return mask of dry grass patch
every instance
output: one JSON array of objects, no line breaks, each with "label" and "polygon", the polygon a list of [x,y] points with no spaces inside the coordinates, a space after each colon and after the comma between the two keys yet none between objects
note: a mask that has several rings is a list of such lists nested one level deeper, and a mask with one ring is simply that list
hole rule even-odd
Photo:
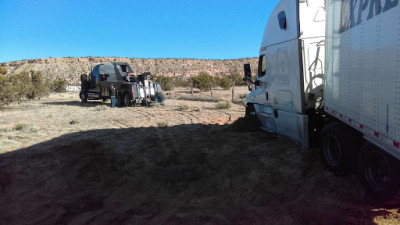
[{"label": "dry grass patch", "polygon": [[186,111],[190,109],[190,106],[186,104],[181,104],[179,105],[177,110],[180,111]]},{"label": "dry grass patch", "polygon": [[232,107],[232,105],[230,101],[228,100],[219,100],[221,101],[217,101],[219,102],[215,104],[214,107],[216,109],[228,109]]}]

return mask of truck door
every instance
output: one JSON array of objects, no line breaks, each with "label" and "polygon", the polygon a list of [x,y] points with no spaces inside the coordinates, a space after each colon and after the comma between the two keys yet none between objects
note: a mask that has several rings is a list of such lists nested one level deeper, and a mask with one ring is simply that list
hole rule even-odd
[{"label": "truck door", "polygon": [[304,131],[305,126],[304,125],[306,118],[303,114],[303,103],[302,74],[301,54],[300,41],[295,39],[274,45],[268,47],[266,51],[267,61],[266,66],[267,72],[267,76],[266,80],[267,84],[268,105],[270,105],[273,111],[273,116],[276,132],[290,137],[306,145],[308,143],[303,139],[307,139],[306,134]]}]

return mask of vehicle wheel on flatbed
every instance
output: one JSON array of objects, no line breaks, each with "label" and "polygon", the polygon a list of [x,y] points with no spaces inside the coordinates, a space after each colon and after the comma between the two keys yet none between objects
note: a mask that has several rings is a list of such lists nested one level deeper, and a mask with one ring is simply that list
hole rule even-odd
[{"label": "vehicle wheel on flatbed", "polygon": [[142,102],[142,106],[146,106],[149,107],[150,105],[149,101],[145,98],[144,98]]},{"label": "vehicle wheel on flatbed", "polygon": [[156,100],[154,101],[159,102],[161,102],[159,103],[165,102],[165,95],[164,97],[163,93],[158,92],[157,94],[156,92]]},{"label": "vehicle wheel on flatbed", "polygon": [[127,107],[131,106],[132,104],[131,103],[131,99],[128,93],[125,93],[123,98],[124,106]]},{"label": "vehicle wheel on flatbed", "polygon": [[400,162],[396,159],[390,155],[369,142],[365,142],[362,146],[360,150],[358,167],[359,173],[360,178],[365,188],[366,192],[366,196],[368,200],[377,203],[384,203],[394,199],[394,197],[398,196],[400,188]]},{"label": "vehicle wheel on flatbed", "polygon": [[86,103],[87,101],[87,97],[85,93],[83,92],[81,92],[80,95],[81,102],[82,102]]},{"label": "vehicle wheel on flatbed", "polygon": [[322,128],[320,142],[321,152],[323,160],[331,171],[338,175],[347,175],[355,171],[356,167],[356,162],[357,152],[359,148],[359,136],[349,128],[337,122],[333,122],[329,124]]}]

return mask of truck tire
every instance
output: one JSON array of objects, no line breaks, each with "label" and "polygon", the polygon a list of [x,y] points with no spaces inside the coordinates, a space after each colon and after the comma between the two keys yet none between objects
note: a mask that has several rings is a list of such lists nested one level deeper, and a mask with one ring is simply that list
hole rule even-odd
[{"label": "truck tire", "polygon": [[86,103],[87,102],[87,98],[86,93],[82,92],[80,92],[80,96],[81,102]]},{"label": "truck tire", "polygon": [[362,146],[360,150],[358,166],[359,174],[361,180],[364,187],[366,191],[366,199],[374,203],[383,203],[387,202],[391,200],[399,194],[400,186],[400,162],[396,159],[390,155],[369,142],[365,142]]},{"label": "truck tire", "polygon": [[165,97],[162,93],[158,92],[156,94],[156,100],[154,101],[159,102],[161,102],[159,103],[165,102]]},{"label": "truck tire", "polygon": [[320,142],[321,152],[323,160],[331,171],[338,175],[347,175],[355,171],[357,167],[356,159],[359,146],[359,136],[353,131],[349,128],[342,124],[337,122],[332,122],[323,127],[320,138]]},{"label": "truck tire", "polygon": [[129,107],[132,106],[131,99],[130,95],[127,93],[125,93],[123,98],[123,102],[125,107]]},{"label": "truck tire", "polygon": [[149,101],[145,98],[144,98],[142,102],[142,106],[144,106],[149,107],[150,105]]},{"label": "truck tire", "polygon": [[255,108],[253,104],[247,104],[245,111],[245,119],[253,119],[257,118]]}]

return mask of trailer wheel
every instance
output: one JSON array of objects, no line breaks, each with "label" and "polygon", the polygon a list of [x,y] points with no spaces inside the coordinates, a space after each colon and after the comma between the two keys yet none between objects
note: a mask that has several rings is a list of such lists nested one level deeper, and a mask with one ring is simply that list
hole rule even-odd
[{"label": "trailer wheel", "polygon": [[87,98],[86,93],[82,92],[81,91],[80,96],[81,102],[86,103],[87,102]]},{"label": "trailer wheel", "polygon": [[358,167],[361,180],[364,186],[366,191],[366,195],[367,199],[375,203],[383,203],[388,201],[394,198],[399,193],[400,187],[400,165],[397,159],[396,159],[369,142],[365,142],[362,146],[360,150]]},{"label": "trailer wheel", "polygon": [[150,105],[149,101],[145,98],[144,98],[142,102],[142,106],[144,106],[149,107]]},{"label": "trailer wheel", "polygon": [[343,125],[339,123],[334,122],[327,125],[322,129],[320,142],[322,156],[323,160],[331,171],[338,175],[346,175],[351,173],[355,171],[356,167],[356,155],[359,141],[359,137],[351,130]]},{"label": "trailer wheel", "polygon": [[124,106],[127,107],[131,106],[132,104],[131,103],[131,99],[128,93],[125,93],[123,98]]},{"label": "trailer wheel", "polygon": [[165,102],[165,97],[161,92],[157,92],[156,95],[156,102],[161,102],[159,103]]}]

